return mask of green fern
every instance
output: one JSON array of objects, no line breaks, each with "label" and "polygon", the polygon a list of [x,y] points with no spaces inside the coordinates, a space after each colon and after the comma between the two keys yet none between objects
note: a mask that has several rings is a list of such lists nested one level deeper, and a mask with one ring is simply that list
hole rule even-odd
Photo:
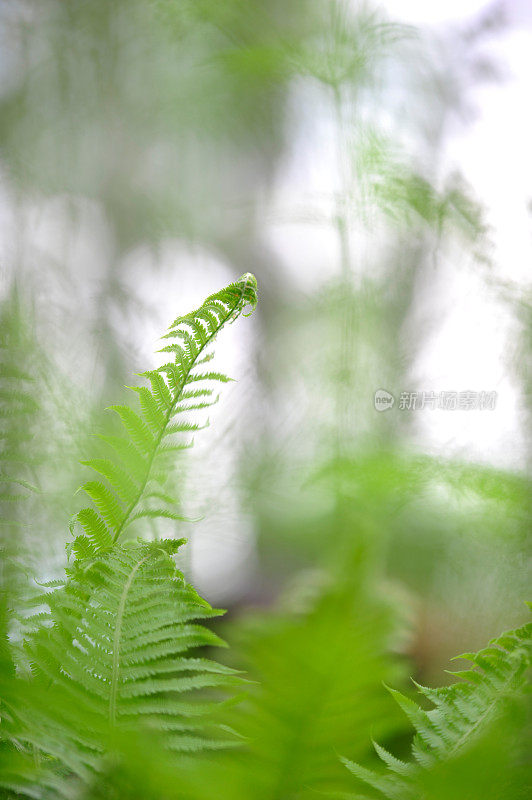
[{"label": "green fern", "polygon": [[522,627],[505,633],[477,653],[468,653],[455,657],[473,662],[471,668],[450,673],[463,681],[441,688],[418,687],[420,692],[434,704],[434,709],[425,711],[413,701],[395,690],[390,691],[416,730],[412,748],[413,762],[403,762],[378,744],[374,743],[377,754],[389,769],[384,775],[373,772],[354,762],[342,759],[349,770],[363,782],[391,800],[413,800],[423,797],[422,783],[425,772],[455,758],[470,747],[494,720],[503,713],[506,703],[522,689],[527,680],[527,671],[532,662],[532,622]]},{"label": "green fern", "polygon": [[160,351],[172,354],[173,360],[156,369],[141,374],[149,380],[151,387],[143,386],[130,387],[139,395],[140,413],[125,405],[110,406],[120,419],[126,435],[101,437],[109,449],[108,457],[91,459],[83,463],[100,475],[100,480],[87,481],[82,487],[95,506],[79,511],[71,526],[72,531],[77,521],[85,533],[78,535],[71,548],[80,559],[109,549],[121,538],[132,523],[143,518],[180,520],[175,500],[165,487],[170,465],[177,452],[189,446],[175,436],[197,430],[199,426],[182,418],[183,414],[210,406],[214,402],[212,384],[230,380],[224,375],[214,371],[196,371],[213,358],[207,349],[224,325],[236,319],[246,306],[255,307],[257,301],[255,277],[249,273],[219,292],[208,297],[199,309],[175,320],[164,338],[174,340]]},{"label": "green fern", "polygon": [[16,761],[8,759],[6,771],[0,768],[0,785],[34,797],[70,797],[75,787],[88,787],[96,781],[106,763],[113,730],[119,736],[143,733],[157,739],[163,749],[175,754],[227,748],[239,741],[230,729],[218,724],[218,716],[225,703],[217,695],[242,682],[236,670],[190,654],[197,648],[223,645],[222,641],[200,622],[218,615],[185,581],[172,560],[183,540],[166,541],[117,545],[111,553],[102,554],[83,567],[78,564],[74,576],[46,596],[47,613],[40,612],[38,630],[24,643],[32,674],[29,680],[10,681],[3,695],[3,731],[9,733],[18,750]]},{"label": "green fern", "polygon": [[[99,732],[105,724],[125,728],[143,723],[150,728],[166,734],[165,743],[169,749],[182,751],[224,746],[227,740],[205,732],[211,729],[205,719],[214,712],[212,702],[205,700],[191,704],[184,698],[195,691],[233,685],[238,679],[235,671],[204,658],[190,658],[189,651],[198,647],[221,645],[221,640],[207,628],[195,623],[219,614],[186,583],[171,558],[184,540],[167,540],[158,542],[117,545],[112,552],[100,555],[83,568],[78,565],[74,576],[61,588],[51,591],[47,597],[49,628],[42,614],[38,631],[26,642],[25,647],[34,678],[44,687],[51,683],[60,689],[75,712],[76,730],[70,736],[81,762],[87,767],[94,766]],[[30,723],[26,733],[18,737],[42,749],[44,742],[34,740]],[[94,730],[90,722],[94,719],[102,721]],[[67,730],[73,720],[63,719]]]},{"label": "green fern", "polygon": [[173,558],[184,540],[118,541],[131,522],[140,518],[176,517],[164,486],[170,460],[181,446],[172,437],[195,426],[175,419],[181,412],[202,408],[212,401],[209,381],[228,380],[218,372],[194,372],[194,368],[212,358],[205,350],[222,327],[256,302],[256,280],[249,274],[207,299],[200,309],[175,321],[166,337],[178,340],[163,349],[173,354],[174,361],[146,374],[153,388],[135,387],[140,397],[141,414],[125,406],[115,407],[129,436],[106,438],[114,457],[86,462],[104,478],[84,485],[95,506],[82,509],[75,517],[84,529],[71,546],[76,558],[66,572],[66,580],[43,584],[49,591],[34,598],[35,614],[26,620],[25,658],[2,687],[1,737],[10,755],[0,767],[0,787],[37,798],[74,797],[79,786],[91,786],[105,768],[107,756],[115,737],[141,730],[156,738],[167,753],[182,753],[225,748],[238,741],[233,731],[218,720],[228,688],[242,682],[236,670],[192,654],[198,648],[223,645],[223,641],[200,622],[222,613],[215,610],[186,583]]}]

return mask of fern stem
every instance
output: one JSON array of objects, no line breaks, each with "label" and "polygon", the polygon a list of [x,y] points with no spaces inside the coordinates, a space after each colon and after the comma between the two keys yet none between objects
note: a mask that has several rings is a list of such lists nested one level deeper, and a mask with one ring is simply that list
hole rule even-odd
[{"label": "fern stem", "polygon": [[116,719],[116,700],[118,685],[118,678],[120,666],[120,641],[124,611],[127,597],[135,576],[142,564],[149,558],[148,554],[136,563],[127,580],[121,595],[119,603],[114,634],[113,641],[113,653],[112,672],[109,703],[109,718],[111,725],[115,725]]}]

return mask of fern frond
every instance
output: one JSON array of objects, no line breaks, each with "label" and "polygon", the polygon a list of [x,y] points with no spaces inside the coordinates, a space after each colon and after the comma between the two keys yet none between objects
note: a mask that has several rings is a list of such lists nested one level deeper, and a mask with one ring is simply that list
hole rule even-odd
[{"label": "fern frond", "polygon": [[[169,460],[188,445],[173,437],[198,430],[200,426],[186,419],[176,419],[179,415],[207,407],[218,399],[212,399],[212,382],[224,383],[231,379],[217,371],[197,372],[195,368],[210,361],[211,354],[205,352],[224,325],[235,320],[248,306],[253,310],[257,301],[255,277],[248,273],[219,292],[207,298],[200,308],[174,321],[165,337],[176,340],[162,350],[174,354],[174,361],[141,374],[149,380],[151,388],[144,386],[129,387],[138,395],[140,408],[138,412],[126,405],[114,405],[110,407],[119,417],[125,432],[125,436],[101,436],[110,451],[107,458],[95,458],[82,462],[97,473],[101,480],[88,481],[81,487],[94,503],[94,508],[80,510],[75,519],[84,530],[71,546],[77,558],[93,556],[112,547],[132,523],[141,518],[182,519],[176,510],[176,503],[163,486],[168,475]],[[150,500],[158,494],[159,502],[154,506]]]},{"label": "fern frond", "polygon": [[430,688],[417,685],[420,692],[431,701],[434,707],[426,711],[401,693],[391,689],[391,693],[414,727],[415,734],[412,746],[413,762],[403,763],[376,743],[375,750],[390,772],[382,774],[375,773],[352,761],[342,759],[349,770],[360,780],[392,800],[409,800],[423,796],[420,786],[420,780],[425,772],[453,759],[472,746],[478,738],[503,712],[508,701],[520,693],[527,679],[526,672],[532,662],[532,622],[520,628],[505,633],[477,653],[468,653],[455,657],[472,662],[472,668],[450,673],[462,680],[449,686],[438,688]]},{"label": "fern frond", "polygon": [[[10,710],[17,722],[15,736],[22,750],[36,749],[46,762],[56,763],[56,772],[66,770],[86,784],[100,768],[104,733],[111,728],[121,731],[144,729],[158,734],[168,750],[184,752],[229,747],[237,740],[214,721],[221,701],[217,694],[241,682],[238,671],[192,654],[195,648],[224,644],[211,630],[197,623],[222,613],[214,609],[187,584],[172,559],[184,539],[114,546],[113,550],[74,567],[69,582],[40,598],[49,607],[51,624],[43,625],[24,643],[33,678],[28,685],[27,701]],[[51,707],[38,698],[62,698]]]}]

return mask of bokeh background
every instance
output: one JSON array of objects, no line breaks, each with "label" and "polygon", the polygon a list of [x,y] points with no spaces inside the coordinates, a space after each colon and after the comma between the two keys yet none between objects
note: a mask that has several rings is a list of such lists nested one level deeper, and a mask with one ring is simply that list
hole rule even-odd
[{"label": "bokeh background", "polygon": [[[530,577],[531,256],[532,6],[526,0],[394,1],[378,4],[331,0],[4,0],[0,5],[0,138],[1,398],[12,410],[2,414],[2,496],[4,549],[20,571],[20,587],[37,575],[50,579],[64,568],[69,519],[83,502],[75,492],[88,474],[78,461],[90,455],[92,436],[110,424],[103,408],[124,398],[133,374],[156,364],[159,338],[173,318],[200,304],[204,297],[248,270],[258,277],[259,305],[253,317],[228,328],[217,344],[218,366],[233,377],[192,450],[176,465],[181,504],[191,521],[164,529],[164,535],[189,537],[183,569],[209,601],[227,608],[235,639],[255,631],[249,659],[279,677],[283,666],[268,662],[269,645],[296,634],[270,628],[289,609],[304,614],[331,585],[352,595],[367,585],[392,611],[396,622],[389,646],[419,679],[445,681],[449,657],[523,621]],[[400,408],[401,392],[497,392],[493,409]],[[395,395],[393,408],[376,411],[373,395],[381,388]],[[325,636],[339,623],[328,605],[320,620]],[[305,652],[305,625],[294,626]],[[13,481],[25,504],[12,503]]]}]

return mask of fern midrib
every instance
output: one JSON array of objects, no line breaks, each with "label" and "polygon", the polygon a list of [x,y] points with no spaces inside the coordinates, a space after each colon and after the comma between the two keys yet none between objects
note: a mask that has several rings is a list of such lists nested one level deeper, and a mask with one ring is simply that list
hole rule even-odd
[{"label": "fern midrib", "polygon": [[247,286],[244,286],[237,301],[223,319],[218,327],[206,340],[199,350],[194,360],[186,372],[172,404],[167,411],[161,430],[157,438],[146,468],[146,473],[138,493],[127,509],[123,518],[113,537],[113,543],[116,543],[131,515],[142,497],[149,479],[154,460],[157,454],[159,447],[171,420],[175,413],[175,409],[182,397],[183,391],[191,371],[195,366],[199,357],[210,343],[223,327],[230,317],[234,314],[242,300]]},{"label": "fern midrib", "polygon": [[136,574],[144,562],[149,558],[149,554],[138,561],[133,568],[124,586],[119,603],[115,628],[113,639],[113,657],[111,683],[109,702],[109,719],[111,724],[114,725],[116,721],[116,702],[119,672],[120,668],[120,642],[122,630],[123,618],[128,594]]}]

